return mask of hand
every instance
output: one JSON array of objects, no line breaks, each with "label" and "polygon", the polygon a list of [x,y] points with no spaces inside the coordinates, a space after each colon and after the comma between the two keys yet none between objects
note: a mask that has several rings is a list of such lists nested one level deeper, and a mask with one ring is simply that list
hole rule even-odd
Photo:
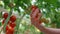
[{"label": "hand", "polygon": [[31,15],[31,21],[34,26],[39,26],[40,25],[39,21],[40,23],[41,12],[40,14],[38,7],[36,10],[31,12],[30,17]]}]

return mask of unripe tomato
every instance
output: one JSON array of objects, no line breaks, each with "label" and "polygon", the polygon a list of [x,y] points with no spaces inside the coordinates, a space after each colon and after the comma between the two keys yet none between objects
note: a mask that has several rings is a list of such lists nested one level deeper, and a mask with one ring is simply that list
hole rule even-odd
[{"label": "unripe tomato", "polygon": [[5,21],[5,18],[2,22],[3,25]]},{"label": "unripe tomato", "polygon": [[15,22],[13,22],[9,24],[13,29],[16,25]]},{"label": "unripe tomato", "polygon": [[8,17],[8,13],[4,13],[3,15],[3,19],[4,17],[5,19]]},{"label": "unripe tomato", "polygon": [[16,19],[16,15],[15,17],[14,15],[10,17],[10,21],[15,22]]}]

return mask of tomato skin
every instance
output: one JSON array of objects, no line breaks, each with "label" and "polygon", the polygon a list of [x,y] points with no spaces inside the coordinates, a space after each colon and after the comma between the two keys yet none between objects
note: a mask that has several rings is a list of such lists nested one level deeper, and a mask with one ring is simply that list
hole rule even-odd
[{"label": "tomato skin", "polygon": [[16,19],[16,15],[15,17],[14,15],[10,17],[10,21],[15,22]]},{"label": "tomato skin", "polygon": [[5,19],[8,17],[8,13],[4,13],[3,15],[3,19],[4,17]]},{"label": "tomato skin", "polygon": [[13,29],[16,25],[15,22],[11,22],[13,23],[10,23],[10,25]]}]

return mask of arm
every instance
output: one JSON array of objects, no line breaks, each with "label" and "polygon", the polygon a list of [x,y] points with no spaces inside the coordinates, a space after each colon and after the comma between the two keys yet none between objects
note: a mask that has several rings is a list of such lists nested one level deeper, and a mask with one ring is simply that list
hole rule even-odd
[{"label": "arm", "polygon": [[46,34],[60,34],[60,29],[49,28],[45,27],[42,25],[38,26],[36,26],[37,28]]},{"label": "arm", "polygon": [[[37,10],[33,13],[33,11],[30,16],[31,16],[31,21],[32,23],[36,28],[38,28],[40,31],[44,32],[45,34],[60,34],[60,29],[48,28],[43,26],[43,25],[39,24],[40,19],[39,19],[41,17],[41,13],[38,13],[39,11]],[[37,19],[36,16],[37,16]],[[38,13],[38,14],[37,13]],[[37,15],[36,14],[37,14]],[[38,15],[38,16],[37,16]]]}]

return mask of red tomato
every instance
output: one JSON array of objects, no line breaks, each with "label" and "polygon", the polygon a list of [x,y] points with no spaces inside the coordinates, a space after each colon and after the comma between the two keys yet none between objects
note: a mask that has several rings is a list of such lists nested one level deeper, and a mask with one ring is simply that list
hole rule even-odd
[{"label": "red tomato", "polygon": [[5,18],[2,22],[3,25],[5,21]]},{"label": "red tomato", "polygon": [[13,34],[15,33],[6,32],[6,34]]},{"label": "red tomato", "polygon": [[3,19],[4,17],[5,19],[8,17],[8,13],[4,13],[3,15]]},{"label": "red tomato", "polygon": [[9,28],[8,25],[7,27],[6,25],[6,32]]},{"label": "red tomato", "polygon": [[14,32],[14,28],[13,28],[9,26],[8,32],[9,31],[10,32]]},{"label": "red tomato", "polygon": [[14,15],[10,17],[10,21],[14,22],[16,19],[16,15],[15,17]]},{"label": "red tomato", "polygon": [[13,29],[16,25],[15,22],[11,22],[13,23],[10,23],[10,25]]},{"label": "red tomato", "polygon": [[11,28],[9,25],[7,32],[6,30],[6,34],[13,34],[14,32],[14,28]]}]

